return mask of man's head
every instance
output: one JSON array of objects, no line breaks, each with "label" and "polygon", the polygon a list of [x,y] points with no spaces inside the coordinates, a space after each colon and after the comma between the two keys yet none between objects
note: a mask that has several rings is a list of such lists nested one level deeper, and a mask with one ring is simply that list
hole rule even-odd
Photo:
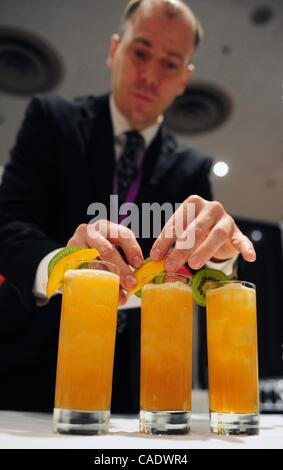
[{"label": "man's head", "polygon": [[[195,24],[194,50],[196,50],[201,41],[203,37],[203,30],[201,24],[193,13],[188,6],[183,3],[183,0],[162,0],[163,4],[168,5],[167,13],[169,17],[171,16],[173,17],[180,13],[186,14],[190,14],[192,19]],[[120,37],[122,36],[125,30],[128,21],[134,14],[145,0],[132,0],[128,2],[128,3],[124,11],[121,22],[119,33]],[[154,4],[154,0],[150,0],[153,6]],[[160,3],[160,0],[156,2],[156,4]]]},{"label": "man's head", "polygon": [[189,65],[193,53],[201,37],[201,27],[190,9],[180,0],[132,0],[125,10],[119,35],[113,35],[107,63],[112,72],[112,90],[116,104],[129,122],[132,128],[141,130],[155,123],[159,115],[163,113],[176,97],[183,94],[194,66]]}]

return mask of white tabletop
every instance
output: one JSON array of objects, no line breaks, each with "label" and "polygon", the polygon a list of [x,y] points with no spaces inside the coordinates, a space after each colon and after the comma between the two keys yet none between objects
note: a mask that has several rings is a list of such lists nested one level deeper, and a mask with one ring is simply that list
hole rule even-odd
[{"label": "white tabletop", "polygon": [[193,414],[191,433],[185,436],[161,436],[153,437],[139,433],[138,416],[130,416],[126,417],[112,415],[109,434],[102,436],[75,436],[54,434],[52,430],[52,415],[39,413],[7,411],[0,411],[0,449],[7,449],[109,449],[169,449],[250,448],[276,448],[283,449],[283,415],[261,415],[261,427],[259,436],[219,436],[209,432],[208,419],[208,414]]}]

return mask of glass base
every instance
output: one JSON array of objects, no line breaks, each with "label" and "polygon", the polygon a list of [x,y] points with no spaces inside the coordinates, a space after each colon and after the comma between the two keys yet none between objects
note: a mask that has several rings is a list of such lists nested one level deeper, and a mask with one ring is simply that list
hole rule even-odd
[{"label": "glass base", "polygon": [[255,413],[253,414],[222,413],[210,412],[210,431],[216,433],[224,435],[238,435],[242,434],[251,435],[259,435],[259,415]]},{"label": "glass base", "polygon": [[189,433],[190,429],[190,419],[191,413],[188,411],[150,411],[140,410],[140,432],[151,434],[165,434],[169,435],[171,434],[180,435]]},{"label": "glass base", "polygon": [[74,434],[93,435],[97,435],[104,434],[108,432],[109,425],[110,411],[109,410],[97,411],[86,411],[63,409],[55,408],[53,415],[53,426],[54,432],[65,434]]}]

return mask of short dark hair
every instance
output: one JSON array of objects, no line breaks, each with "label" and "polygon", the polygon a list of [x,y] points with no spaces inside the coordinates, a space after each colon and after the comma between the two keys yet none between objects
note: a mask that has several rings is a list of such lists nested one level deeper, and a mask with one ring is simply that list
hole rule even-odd
[{"label": "short dark hair", "polygon": [[[136,11],[140,6],[142,4],[143,0],[130,0],[126,7],[122,16],[119,33],[122,35],[124,31],[125,27],[125,25],[129,19],[133,16]],[[203,38],[204,33],[201,24],[193,12],[194,20],[195,18],[196,29],[194,47],[194,51],[196,50]]]}]

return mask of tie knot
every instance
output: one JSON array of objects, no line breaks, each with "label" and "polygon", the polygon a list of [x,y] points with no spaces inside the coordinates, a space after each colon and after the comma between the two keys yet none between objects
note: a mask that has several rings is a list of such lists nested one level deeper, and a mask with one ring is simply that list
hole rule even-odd
[{"label": "tie knot", "polygon": [[138,131],[134,130],[130,131],[125,132],[126,140],[126,145],[128,149],[142,149],[145,145],[145,141],[143,137]]}]

